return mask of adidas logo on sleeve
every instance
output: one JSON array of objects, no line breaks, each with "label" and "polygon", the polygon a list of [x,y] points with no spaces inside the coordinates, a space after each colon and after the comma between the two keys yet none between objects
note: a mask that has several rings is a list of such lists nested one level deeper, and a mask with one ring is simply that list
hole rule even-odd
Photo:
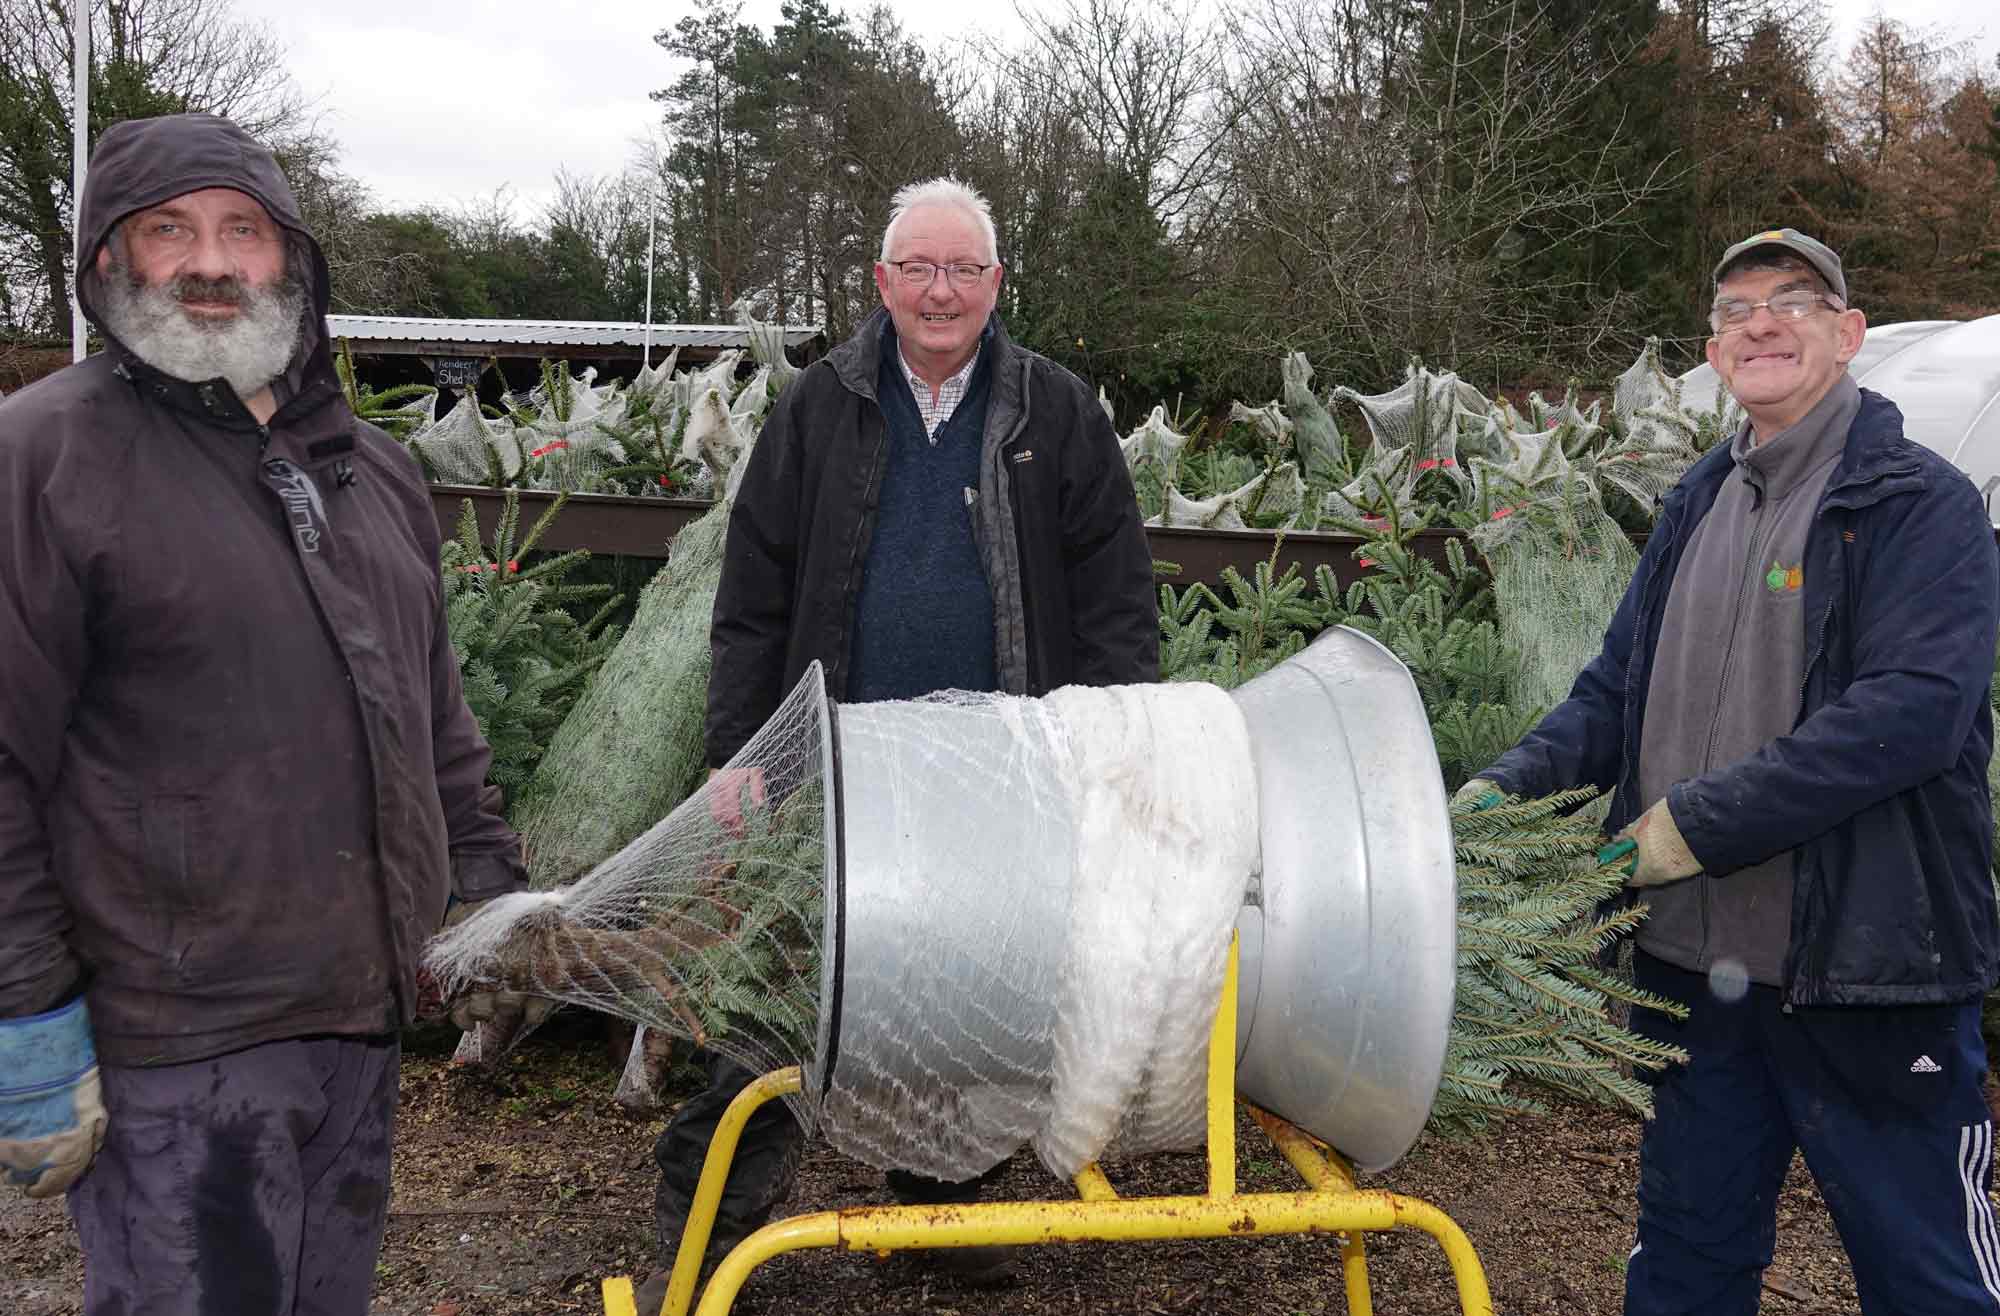
[{"label": "adidas logo on sleeve", "polygon": [[1910,1072],[1925,1074],[1941,1072],[1942,1067],[1926,1054],[1918,1057],[1910,1066]]}]

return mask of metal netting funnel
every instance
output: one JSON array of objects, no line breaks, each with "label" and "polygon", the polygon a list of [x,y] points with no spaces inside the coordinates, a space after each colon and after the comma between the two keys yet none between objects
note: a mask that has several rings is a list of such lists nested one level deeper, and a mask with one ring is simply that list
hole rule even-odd
[{"label": "metal netting funnel", "polygon": [[963,1181],[1030,1144],[1051,1169],[1067,1177],[1100,1156],[1199,1146],[1206,1134],[1207,1054],[1234,923],[1242,933],[1238,1082],[1241,1093],[1374,1169],[1395,1161],[1422,1127],[1439,1078],[1454,989],[1453,849],[1440,776],[1417,694],[1401,664],[1367,637],[1336,630],[1234,695],[1203,683],[1062,689],[1042,698],[953,694],[923,701],[831,706],[815,665],[745,748],[669,816],[567,888],[499,896],[433,942],[426,959],[446,995],[483,983],[595,1008],[711,1047],[754,1069],[806,1068],[792,1107],[839,1151],[874,1165]]},{"label": "metal netting funnel", "polygon": [[[1061,755],[1032,700],[839,706],[833,722],[836,844],[831,843],[819,1047],[807,1076],[821,1131],[839,1151],[872,1163],[962,1180],[1005,1158],[1049,1123],[1054,1056],[1073,938],[1075,824],[1060,782],[1040,774]],[[1455,985],[1455,906],[1451,833],[1438,763],[1414,684],[1392,654],[1362,634],[1340,628],[1232,696],[1247,744],[1260,863],[1244,862],[1238,1084],[1244,1096],[1326,1140],[1365,1168],[1381,1169],[1401,1157],[1423,1125],[1440,1077]],[[1198,1038],[1213,1015],[1217,978],[1191,1031]],[[1222,700],[1211,688],[1181,687],[1184,698]],[[1200,1042],[1181,1060],[1200,1070]]]},{"label": "metal netting funnel", "polygon": [[1456,971],[1456,893],[1452,835],[1442,777],[1424,708],[1408,671],[1385,647],[1360,632],[1340,627],[1327,630],[1306,650],[1233,692],[1249,723],[1256,766],[1262,865],[1257,897],[1237,921],[1242,945],[1238,1024],[1238,1092],[1327,1142],[1364,1169],[1382,1170],[1401,1158],[1422,1130],[1438,1086],[1453,1009]]},{"label": "metal netting funnel", "polygon": [[1022,776],[1003,807],[997,807],[992,783],[1019,754],[1020,725],[999,706],[894,703],[838,706],[835,727],[839,860],[828,897],[827,970],[821,1005],[821,1049],[807,1077],[819,1096],[820,1131],[841,1151],[870,1163],[960,1179],[1003,1160],[1033,1136],[1045,1113],[1068,910],[1067,872],[1037,857],[1067,857],[1073,848],[1068,816],[1055,797],[1057,784]]}]

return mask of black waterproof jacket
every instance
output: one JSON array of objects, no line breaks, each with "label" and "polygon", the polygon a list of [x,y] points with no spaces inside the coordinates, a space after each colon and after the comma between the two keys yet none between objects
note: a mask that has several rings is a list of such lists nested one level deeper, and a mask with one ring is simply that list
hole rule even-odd
[{"label": "black waterproof jacket", "polygon": [[[2000,558],[1983,501],[1966,477],[1941,456],[1906,439],[1896,405],[1866,388],[1842,457],[1821,498],[1806,544],[1804,608],[1807,662],[1794,729],[1741,760],[1672,786],[1668,802],[1690,851],[1714,880],[1788,850],[1795,853],[1794,895],[1782,987],[1787,1005],[1952,1004],[1980,998],[2000,978],[2000,933],[1991,868],[1993,829],[1986,776],[1993,735],[1989,695],[2000,616]],[[1734,466],[1725,444],[1696,463],[1669,495],[1598,656],[1580,675],[1567,700],[1482,775],[1509,793],[1537,796],[1581,785],[1618,789],[1605,827],[1615,833],[1648,803],[1638,797],[1638,752],[1661,617],[1686,544]]]},{"label": "black waterproof jacket", "polygon": [[415,462],[388,435],[357,421],[341,395],[326,343],[327,267],[269,153],[225,120],[190,114],[121,124],[105,132],[92,163],[82,216],[85,310],[97,302],[96,250],[125,215],[201,187],[230,187],[257,198],[282,227],[313,295],[304,335],[268,426],[259,426],[223,380],[188,385],[154,371],[117,345],[0,402],[0,1018],[40,1011],[85,981],[100,1059],[111,1064],[178,1063],[293,1035],[378,1033],[411,1016],[418,952],[440,921],[449,885],[470,900],[521,885],[517,841],[484,799],[489,752],[464,702],[442,614],[437,523]]},{"label": "black waterproof jacket", "polygon": [[[1150,553],[1131,483],[1109,419],[1086,385],[1063,367],[1012,343],[995,314],[984,349],[994,355],[974,517],[975,537],[993,596],[996,665],[1003,691],[1034,696],[1068,684],[1104,685],[1149,682],[1158,677],[1158,625]],[[871,540],[887,448],[887,428],[876,390],[887,312],[879,310],[846,342],[802,373],[779,398],[754,447],[732,509],[711,633],[713,662],[708,699],[705,752],[710,766],[721,766],[750,739],[813,660],[823,663],[831,696],[845,695],[855,605]]]}]

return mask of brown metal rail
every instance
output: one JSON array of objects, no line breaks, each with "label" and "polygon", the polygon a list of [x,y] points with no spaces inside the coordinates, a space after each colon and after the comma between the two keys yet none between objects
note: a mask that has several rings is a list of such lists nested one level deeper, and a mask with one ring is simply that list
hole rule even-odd
[{"label": "brown metal rail", "polygon": [[[1233,566],[1248,579],[1259,562],[1274,559],[1279,571],[1296,562],[1307,576],[1323,565],[1330,567],[1343,588],[1364,573],[1352,555],[1363,541],[1357,536],[1339,533],[1256,530],[1215,530],[1155,527],[1147,529],[1154,559],[1179,566],[1180,573],[1162,578],[1179,585],[1198,580],[1219,587],[1225,566]],[[594,554],[664,558],[675,534],[710,508],[706,501],[572,493],[562,513],[539,545],[552,550],[583,548]],[[483,487],[432,485],[430,489],[440,524],[447,537],[455,533],[463,499],[473,501],[484,534],[491,535],[504,501],[504,491]],[[1457,530],[1421,531],[1414,539],[1418,551],[1441,562],[1447,541],[1463,537]],[[522,524],[529,525],[556,496],[553,492],[520,490]]]}]

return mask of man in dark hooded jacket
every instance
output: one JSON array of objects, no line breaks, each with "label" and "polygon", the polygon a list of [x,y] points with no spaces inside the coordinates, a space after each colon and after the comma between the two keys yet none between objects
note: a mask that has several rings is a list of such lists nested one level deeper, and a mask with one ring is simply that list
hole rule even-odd
[{"label": "man in dark hooded jacket", "polygon": [[221,118],[187,114],[115,125],[98,144],[80,218],[79,301],[106,338],[107,350],[0,403],[0,891],[0,1168],[35,1197],[67,1189],[85,1252],[88,1313],[365,1313],[385,1220],[400,1025],[413,1017],[417,956],[452,896],[470,903],[522,885],[517,843],[483,788],[490,754],[465,704],[441,611],[437,525],[415,465],[392,439],[356,419],[341,395],[325,337],[328,269],[269,150]]}]

